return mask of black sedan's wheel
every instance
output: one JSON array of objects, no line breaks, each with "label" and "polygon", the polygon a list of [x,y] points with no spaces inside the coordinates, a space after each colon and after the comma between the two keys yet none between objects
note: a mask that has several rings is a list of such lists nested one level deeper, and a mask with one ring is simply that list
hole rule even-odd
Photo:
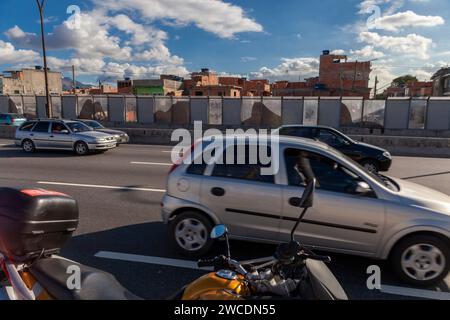
[{"label": "black sedan's wheel", "polygon": [[211,248],[213,244],[213,240],[210,239],[210,233],[212,229],[212,224],[205,216],[198,212],[192,211],[188,211],[178,215],[170,225],[170,237],[173,244],[180,253],[187,256],[201,256],[207,253]]},{"label": "black sedan's wheel", "polygon": [[82,141],[80,141],[76,143],[74,147],[74,152],[75,150],[76,154],[81,156],[85,155],[89,153],[89,149],[88,145],[84,142]]},{"label": "black sedan's wheel", "polygon": [[368,159],[366,160],[364,160],[361,164],[368,172],[373,173],[378,173],[379,171],[379,164],[376,160]]},{"label": "black sedan's wheel", "polygon": [[33,153],[36,150],[33,141],[27,139],[22,142],[22,148],[25,152],[29,153]]},{"label": "black sedan's wheel", "polygon": [[395,272],[399,275],[401,279],[410,284],[417,286],[422,286],[426,287],[438,284],[444,280],[448,274],[450,269],[450,249],[448,243],[442,239],[438,237],[430,235],[418,235],[405,239],[396,246],[392,254],[391,258]]}]

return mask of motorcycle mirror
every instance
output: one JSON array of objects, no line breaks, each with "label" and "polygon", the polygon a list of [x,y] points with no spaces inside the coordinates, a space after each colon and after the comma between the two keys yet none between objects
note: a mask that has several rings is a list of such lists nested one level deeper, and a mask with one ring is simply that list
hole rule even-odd
[{"label": "motorcycle mirror", "polygon": [[297,205],[301,208],[309,208],[313,207],[314,201],[314,196],[316,185],[316,179],[312,179],[308,184],[303,194],[300,203]]},{"label": "motorcycle mirror", "polygon": [[312,179],[308,184],[305,190],[299,203],[298,202],[298,207],[304,209],[298,219],[291,233],[291,241],[294,242],[295,240],[295,232],[298,227],[300,223],[303,219],[308,209],[309,208],[313,207],[314,200],[314,196],[316,185],[316,179]]},{"label": "motorcycle mirror", "polygon": [[215,239],[219,239],[223,237],[227,234],[228,234],[228,230],[226,226],[224,225],[218,225],[212,229],[210,237],[215,240]]}]

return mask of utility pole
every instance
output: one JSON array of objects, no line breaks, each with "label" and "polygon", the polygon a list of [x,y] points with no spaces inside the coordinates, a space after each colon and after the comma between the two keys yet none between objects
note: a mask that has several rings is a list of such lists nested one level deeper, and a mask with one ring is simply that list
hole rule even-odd
[{"label": "utility pole", "polygon": [[73,94],[76,94],[76,87],[75,72],[75,67],[76,66],[72,65],[72,79],[73,83],[72,84],[73,90]]},{"label": "utility pole", "polygon": [[378,82],[378,78],[376,75],[375,79],[374,94],[374,99],[378,98],[377,97],[377,90]]},{"label": "utility pole", "polygon": [[358,61],[357,59],[355,63],[354,78],[353,76],[352,90],[354,93],[355,87],[355,85],[357,74]]},{"label": "utility pole", "polygon": [[50,97],[48,79],[48,70],[46,52],[45,40],[44,23],[44,12],[45,0],[36,0],[40,14],[41,33],[42,45],[43,56],[44,64],[45,84],[46,94],[46,110],[48,118],[51,118],[52,116],[51,100]]}]

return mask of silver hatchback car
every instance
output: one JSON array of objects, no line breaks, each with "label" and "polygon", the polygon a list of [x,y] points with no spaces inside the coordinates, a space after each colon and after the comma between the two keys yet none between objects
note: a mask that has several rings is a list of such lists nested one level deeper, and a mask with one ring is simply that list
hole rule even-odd
[{"label": "silver hatchback car", "polygon": [[15,137],[15,144],[22,147],[24,151],[30,153],[40,149],[49,149],[72,150],[79,155],[85,155],[93,151],[106,151],[117,147],[117,141],[113,135],[95,131],[91,128],[80,122],[75,121],[59,120],[48,119],[50,120],[35,120],[27,122],[17,129]]},{"label": "silver hatchback car", "polygon": [[[272,149],[272,160],[279,158],[279,170],[272,176],[261,175],[262,164],[252,164],[247,161],[243,164],[228,163],[220,160],[225,158],[226,147],[215,148],[213,161],[196,161],[189,164],[174,165],[168,178],[167,190],[162,203],[162,219],[169,226],[170,238],[180,253],[197,256],[206,254],[214,244],[208,235],[214,225],[225,224],[229,227],[230,237],[235,239],[271,243],[288,242],[291,229],[300,213],[296,204],[310,178],[317,179],[317,187],[315,205],[304,219],[296,235],[303,244],[321,250],[355,255],[391,261],[395,272],[404,280],[413,285],[426,286],[440,282],[448,274],[450,267],[450,197],[446,195],[419,185],[398,179],[370,174],[361,166],[335,149],[316,141],[281,136],[278,151],[279,157],[275,157]],[[246,149],[257,143],[255,138],[251,138],[242,143]],[[222,146],[230,146],[225,140],[233,138],[225,136]],[[211,142],[206,137],[201,145],[206,146]]]}]

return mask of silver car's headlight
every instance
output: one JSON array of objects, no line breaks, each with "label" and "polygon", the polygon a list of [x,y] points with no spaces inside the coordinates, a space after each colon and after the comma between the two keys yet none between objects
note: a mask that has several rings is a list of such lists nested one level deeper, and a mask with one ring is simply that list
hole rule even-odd
[{"label": "silver car's headlight", "polygon": [[389,159],[392,159],[392,155],[388,152],[387,151],[383,153],[383,156]]}]

